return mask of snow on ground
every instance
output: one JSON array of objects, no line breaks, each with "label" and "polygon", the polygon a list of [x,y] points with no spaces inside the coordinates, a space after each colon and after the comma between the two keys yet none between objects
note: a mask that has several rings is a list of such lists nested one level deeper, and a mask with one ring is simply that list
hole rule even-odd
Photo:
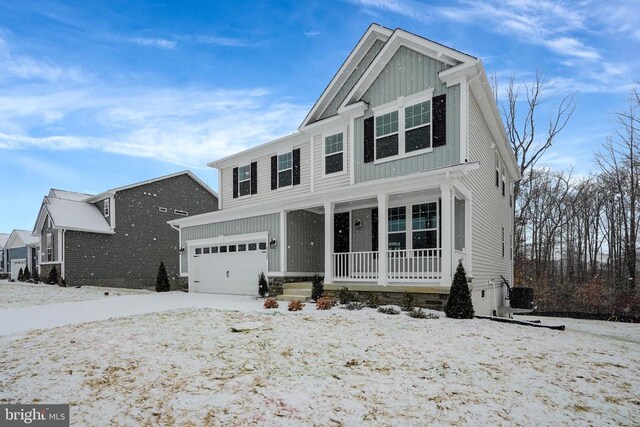
[{"label": "snow on ground", "polygon": [[[478,320],[459,321],[449,319],[421,320],[381,314],[368,308],[354,313],[337,308],[321,313],[308,304],[301,313],[290,313],[283,309],[268,311],[259,308],[260,301],[217,296],[167,294],[180,301],[176,307],[192,302],[200,308],[184,308],[82,323],[0,337],[0,402],[72,403],[72,425],[141,425],[630,425],[640,425],[640,333],[638,325],[596,322],[597,335],[570,328],[564,332]],[[150,297],[119,297],[121,301],[146,299],[157,309],[170,306]],[[72,304],[104,309],[106,301],[100,300]],[[541,319],[546,323],[562,323],[564,319]],[[246,311],[220,310],[241,307]]]},{"label": "snow on ground", "polygon": [[73,287],[63,288],[57,286],[42,284],[34,284],[19,282],[11,282],[4,280],[0,280],[0,309],[48,304],[61,302],[82,301],[92,299],[104,298],[104,292],[109,292],[110,296],[145,294],[149,294],[149,291],[143,290],[112,288],[85,286],[78,288]]}]

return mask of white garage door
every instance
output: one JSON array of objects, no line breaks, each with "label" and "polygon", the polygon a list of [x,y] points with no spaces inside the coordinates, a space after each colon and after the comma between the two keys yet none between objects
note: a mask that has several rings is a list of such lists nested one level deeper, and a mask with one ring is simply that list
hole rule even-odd
[{"label": "white garage door", "polygon": [[24,270],[26,267],[26,260],[24,259],[18,259],[14,260],[11,260],[11,279],[13,280],[17,280],[19,274],[19,270],[22,269]]},{"label": "white garage door", "polygon": [[214,293],[244,295],[258,295],[258,277],[261,272],[266,272],[268,267],[266,240],[258,240],[254,239],[212,244],[194,244],[189,248],[190,263],[189,267],[190,271],[189,280],[194,292]]}]

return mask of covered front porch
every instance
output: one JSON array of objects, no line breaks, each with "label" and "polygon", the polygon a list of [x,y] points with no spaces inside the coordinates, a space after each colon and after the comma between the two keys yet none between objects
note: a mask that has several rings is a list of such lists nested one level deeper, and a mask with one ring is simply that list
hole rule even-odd
[{"label": "covered front porch", "polygon": [[[327,200],[320,206],[287,212],[287,229],[291,229],[293,218],[300,217],[299,213],[303,211],[314,214],[317,219],[311,227],[316,229],[316,235],[322,234],[324,257],[324,282],[326,286],[343,285],[352,287],[373,286],[406,287],[441,290],[450,286],[452,275],[460,258],[469,273],[471,268],[470,237],[470,193],[462,184],[444,183],[409,191],[401,189],[362,197],[356,200]],[[285,250],[290,250],[285,258],[288,264],[298,264],[297,259],[308,256],[304,251],[291,251],[292,246],[297,239],[297,233],[289,236]],[[298,271],[287,268],[287,272]]]}]

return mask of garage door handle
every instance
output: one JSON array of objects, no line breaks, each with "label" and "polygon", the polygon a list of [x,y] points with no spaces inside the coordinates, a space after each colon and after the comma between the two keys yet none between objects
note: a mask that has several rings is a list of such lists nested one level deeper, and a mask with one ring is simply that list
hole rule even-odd
[{"label": "garage door handle", "polygon": [[229,270],[226,271],[226,276],[229,277],[230,277],[229,274]]}]

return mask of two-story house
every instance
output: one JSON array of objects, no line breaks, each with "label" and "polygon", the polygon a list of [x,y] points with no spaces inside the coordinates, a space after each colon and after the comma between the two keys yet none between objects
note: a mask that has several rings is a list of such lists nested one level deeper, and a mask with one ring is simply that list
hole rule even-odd
[{"label": "two-story house", "polygon": [[273,284],[308,279],[314,272],[324,276],[325,290],[342,288],[378,292],[387,297],[409,290],[427,299],[445,300],[459,259],[472,279],[474,305],[478,313],[491,314],[504,302],[499,276],[512,279],[513,182],[520,177],[481,60],[400,29],[392,30],[374,24],[369,27],[295,133],[208,164],[219,171],[220,211],[171,221],[171,225],[179,230],[181,275],[188,277],[190,291],[256,295],[257,275],[263,270]]},{"label": "two-story house", "polygon": [[3,276],[7,274],[7,269],[5,265],[5,246],[8,239],[9,238],[9,234],[5,233],[0,233],[0,277],[5,277]]},{"label": "two-story house", "polygon": [[175,279],[172,284],[174,288],[178,286],[178,259],[177,232],[167,225],[168,220],[214,211],[218,208],[218,195],[189,170],[105,191],[95,195],[53,189],[44,197],[33,232],[41,241],[40,261],[42,277],[46,279],[54,266],[69,285],[85,285],[139,288],[154,286],[160,262],[164,262],[169,278]]}]

